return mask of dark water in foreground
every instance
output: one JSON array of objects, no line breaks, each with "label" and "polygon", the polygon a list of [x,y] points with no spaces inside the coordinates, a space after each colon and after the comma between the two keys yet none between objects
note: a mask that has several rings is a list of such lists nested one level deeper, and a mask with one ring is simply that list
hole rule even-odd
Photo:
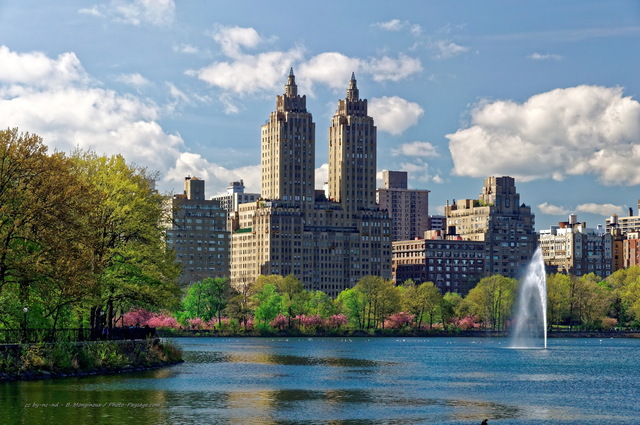
[{"label": "dark water in foreground", "polygon": [[640,424],[640,339],[550,339],[548,350],[512,350],[505,339],[472,338],[270,339],[201,339],[176,339],[183,348],[186,363],[171,368],[123,375],[0,384],[0,424],[66,424],[70,425],[155,424],[478,424],[484,419],[493,424]]}]

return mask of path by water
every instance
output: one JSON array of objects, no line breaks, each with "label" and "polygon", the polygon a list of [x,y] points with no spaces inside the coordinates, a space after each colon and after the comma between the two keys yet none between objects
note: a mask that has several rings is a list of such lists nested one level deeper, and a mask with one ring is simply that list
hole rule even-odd
[{"label": "path by water", "polygon": [[507,339],[489,338],[325,338],[257,338],[229,339],[201,338],[175,340],[184,348],[186,363],[166,369],[123,375],[0,384],[0,416],[6,424],[90,424],[95,425],[136,424],[398,424],[479,424],[485,418],[489,424],[640,424],[640,339],[551,339],[548,350],[509,350]]}]

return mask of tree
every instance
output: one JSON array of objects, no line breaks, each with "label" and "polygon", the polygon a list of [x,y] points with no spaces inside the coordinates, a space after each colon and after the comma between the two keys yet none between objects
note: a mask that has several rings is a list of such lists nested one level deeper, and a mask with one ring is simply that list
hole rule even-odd
[{"label": "tree", "polygon": [[499,275],[492,276],[483,278],[468,294],[464,299],[460,309],[466,309],[471,314],[479,316],[483,321],[485,329],[490,327],[493,330],[504,330],[506,322],[510,317],[511,312],[515,299],[516,280]]},{"label": "tree", "polygon": [[255,319],[260,322],[265,326],[277,317],[277,315],[281,312],[282,296],[278,294],[275,285],[269,283],[261,287],[263,288],[252,297],[256,305],[255,312]]},{"label": "tree", "polygon": [[194,283],[188,287],[186,295],[182,301],[183,310],[186,318],[201,318],[208,321],[215,317],[220,322],[223,311],[227,303],[227,299],[230,293],[230,288],[228,279],[222,278],[206,278],[201,281]]},{"label": "tree", "polygon": [[547,316],[550,328],[555,323],[556,327],[563,323],[569,315],[570,299],[570,294],[571,278],[567,275],[558,273],[547,275],[546,279],[547,293]]},{"label": "tree", "polygon": [[90,255],[90,230],[85,221],[90,208],[85,201],[91,194],[91,190],[81,177],[74,173],[71,161],[60,153],[49,155],[40,137],[26,133],[19,134],[17,129],[0,131],[0,315],[5,326],[13,326],[21,320],[23,306],[31,310],[30,319],[39,315],[39,326],[46,326],[54,329],[63,318],[68,319],[72,304],[76,305],[92,291],[93,283],[91,264],[86,260]]},{"label": "tree", "polygon": [[574,279],[574,288],[571,299],[572,310],[581,325],[590,329],[599,328],[603,318],[609,308],[611,296],[611,292],[606,285],[600,283],[600,279],[593,273],[588,274]]},{"label": "tree", "polygon": [[116,318],[133,307],[160,308],[174,308],[179,301],[179,288],[176,282],[179,271],[179,264],[175,262],[174,253],[166,248],[163,229],[160,224],[167,220],[163,206],[164,198],[153,189],[154,177],[144,168],[130,165],[119,155],[108,157],[92,153],[74,152],[73,159],[75,171],[90,185],[95,196],[91,200],[91,214],[87,217],[93,232],[92,254],[89,259],[97,278],[98,292],[90,312],[91,326],[96,328],[102,312],[106,312],[106,324],[114,327]]},{"label": "tree", "polygon": [[366,320],[365,319],[365,304],[366,302],[364,294],[354,288],[352,288],[341,291],[336,300],[341,312],[346,315],[351,325],[357,329],[364,329]]},{"label": "tree", "polygon": [[380,324],[384,324],[384,319],[387,315],[398,311],[400,306],[400,300],[399,293],[393,283],[378,276],[365,276],[359,280],[354,289],[364,295],[364,310],[363,314],[367,328],[376,327]]},{"label": "tree", "polygon": [[617,318],[619,323],[627,325],[634,321],[640,320],[640,266],[631,266],[625,269],[621,269],[615,272],[606,279],[607,282],[612,291],[612,317]]},{"label": "tree", "polygon": [[425,316],[429,318],[429,328],[432,328],[437,310],[442,301],[442,296],[438,288],[431,282],[425,282],[417,286],[410,280],[403,284],[404,290],[402,299],[403,308],[415,316],[416,326],[419,329]]},{"label": "tree", "polygon": [[448,292],[443,295],[441,300],[441,304],[440,309],[442,324],[444,329],[447,329],[448,324],[453,318],[456,314],[458,307],[462,301],[462,297],[459,293],[455,292]]},{"label": "tree", "polygon": [[292,318],[303,313],[304,313],[304,305],[308,294],[304,289],[301,281],[291,274],[276,282],[276,288],[282,299],[282,309],[287,317],[288,319],[288,327],[291,328],[291,322]]},{"label": "tree", "polygon": [[304,302],[303,313],[309,315],[317,315],[323,318],[327,318],[336,315],[338,312],[335,302],[323,291],[316,290],[308,292]]}]

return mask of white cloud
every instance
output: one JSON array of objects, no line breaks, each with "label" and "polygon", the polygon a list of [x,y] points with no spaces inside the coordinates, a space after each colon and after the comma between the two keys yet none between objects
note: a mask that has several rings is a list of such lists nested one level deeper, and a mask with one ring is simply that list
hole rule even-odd
[{"label": "white cloud", "polygon": [[381,22],[373,24],[376,27],[382,30],[387,31],[393,31],[395,32],[407,29],[415,36],[421,35],[422,30],[421,26],[417,24],[412,24],[408,21],[401,21],[398,19],[393,19],[385,22]]},{"label": "white cloud", "polygon": [[392,19],[392,20],[384,22],[373,24],[377,27],[383,30],[390,31],[399,31],[404,28],[404,23],[398,19]]},{"label": "white cloud", "polygon": [[97,17],[104,17],[103,13],[99,10],[97,5],[96,7],[95,5],[91,8],[85,8],[81,9],[78,11],[80,14],[84,14]]},{"label": "white cloud", "polygon": [[253,28],[233,27],[218,27],[212,35],[212,39],[220,45],[221,51],[229,60],[216,61],[198,70],[188,70],[185,74],[198,78],[213,87],[221,89],[219,99],[225,106],[227,113],[236,113],[240,110],[239,99],[246,95],[272,92],[282,86],[289,69],[297,62],[296,77],[301,93],[313,95],[314,84],[324,84],[333,89],[346,88],[351,73],[370,75],[375,82],[390,81],[400,81],[422,71],[421,60],[400,53],[397,58],[386,56],[365,59],[350,57],[338,52],[323,52],[305,61],[303,46],[295,46],[286,51],[266,51],[249,54],[244,50],[254,49],[265,43],[265,39]]},{"label": "white cloud", "polygon": [[464,46],[459,45],[454,42],[450,40],[437,40],[430,43],[431,47],[436,53],[436,58],[443,59],[447,59],[469,51],[469,48]]},{"label": "white cloud", "polygon": [[565,207],[553,205],[546,202],[542,203],[537,206],[538,208],[542,214],[553,215],[566,215],[570,213],[571,211],[565,208]]},{"label": "white cloud", "polygon": [[79,60],[74,53],[64,53],[59,55],[56,59],[52,59],[40,52],[20,53],[10,51],[8,47],[3,45],[0,49],[0,81],[12,84],[28,84],[36,86],[57,86],[69,84],[70,82],[81,83],[85,83],[89,82],[89,77],[83,69]]},{"label": "white cloud", "polygon": [[352,72],[359,73],[362,66],[362,61],[358,59],[349,57],[338,52],[325,52],[313,57],[299,66],[296,75],[300,77],[300,85],[305,87],[306,91],[311,91],[314,83],[321,83],[333,88],[347,88],[349,79]]},{"label": "white cloud", "polygon": [[181,43],[183,44],[175,45],[173,47],[173,51],[176,52],[186,54],[197,54],[199,53],[199,49],[193,45],[187,44]]},{"label": "white cloud", "polygon": [[[162,173],[167,170],[159,190],[164,190],[177,184],[179,188],[185,175],[200,173],[202,167],[206,167],[214,185],[219,182],[224,188],[230,180],[241,178],[250,184],[253,189],[259,190],[259,174],[254,166],[229,170],[214,163],[193,160],[197,155],[187,152],[180,134],[166,133],[158,123],[163,107],[130,94],[126,95],[101,88],[101,84],[90,79],[73,53],[66,53],[50,59],[40,52],[17,54],[2,46],[0,51],[0,113],[4,126],[39,135],[50,148],[65,152],[69,152],[77,148],[94,151],[98,154],[122,154],[128,161]],[[169,83],[169,90],[173,98],[180,101],[187,101],[186,95]]]},{"label": "white cloud", "polygon": [[395,156],[402,155],[416,157],[435,157],[439,156],[439,155],[436,149],[432,144],[428,142],[415,141],[402,144],[399,148],[392,150],[392,155]]},{"label": "white cloud", "polygon": [[111,0],[107,5],[95,5],[91,8],[84,8],[79,10],[80,13],[103,18],[109,18],[115,21],[137,26],[144,23],[159,26],[166,26],[172,24],[175,19],[175,4],[173,0]]},{"label": "white cloud", "polygon": [[240,52],[244,48],[255,48],[262,42],[262,38],[254,28],[232,27],[219,26],[212,36],[215,41],[219,44],[224,54],[229,57],[234,58],[242,58],[243,54]]},{"label": "white cloud", "polygon": [[527,57],[533,60],[555,60],[557,61],[562,59],[562,56],[557,54],[551,54],[547,53],[547,54],[534,53]]},{"label": "white cloud", "polygon": [[328,163],[324,163],[319,167],[315,169],[315,189],[323,189],[323,187],[324,183],[328,181]]},{"label": "white cloud", "polygon": [[624,214],[624,208],[625,207],[611,204],[605,204],[588,203],[584,204],[581,204],[576,207],[576,212],[584,212],[604,216],[609,216],[615,214],[620,215]]},{"label": "white cloud", "polygon": [[131,74],[122,74],[116,77],[117,81],[118,81],[136,88],[141,88],[146,86],[150,84],[149,80],[148,80],[138,73]]},{"label": "white cloud", "polygon": [[230,181],[238,181],[243,179],[247,192],[252,193],[260,193],[261,173],[261,165],[254,165],[230,169],[226,168],[215,163],[210,162],[199,154],[187,152],[183,152],[176,158],[175,165],[168,170],[163,180],[172,182],[181,181],[188,175],[196,176],[206,181],[206,189],[209,196],[218,194],[221,190],[215,188],[225,188]]},{"label": "white cloud", "polygon": [[[412,161],[407,161],[400,163],[399,169],[408,173],[409,181],[417,181],[421,183],[425,183],[431,181],[438,182],[441,178],[431,169],[430,165],[420,158],[417,158]],[[424,188],[418,187],[419,190]]]},{"label": "white cloud", "polygon": [[378,82],[389,80],[397,82],[422,71],[422,66],[419,59],[409,57],[403,54],[400,54],[397,60],[386,56],[379,58],[370,59],[366,65],[365,70],[372,75],[373,79]]},{"label": "white cloud", "polygon": [[640,103],[629,97],[623,97],[621,88],[611,88],[595,86],[579,86],[574,88],[558,89],[533,96],[522,104],[509,101],[482,102],[471,112],[472,126],[448,135],[449,147],[454,163],[453,174],[477,177],[492,175],[510,175],[524,181],[545,178],[561,180],[568,175],[593,174],[606,185],[640,185],[640,144]]},{"label": "white cloud", "polygon": [[424,110],[417,103],[411,102],[397,96],[389,97],[385,96],[381,98],[371,98],[368,104],[369,115],[374,118],[378,130],[387,132],[397,136],[410,127],[416,125],[420,117],[424,114]]},{"label": "white cloud", "polygon": [[255,56],[245,55],[232,62],[217,62],[199,70],[188,72],[189,75],[194,75],[212,86],[218,87],[228,92],[238,95],[252,94],[266,90],[271,91],[284,84],[283,77],[296,60],[302,58],[299,50],[294,49],[287,52],[280,52],[276,51],[261,53]]}]

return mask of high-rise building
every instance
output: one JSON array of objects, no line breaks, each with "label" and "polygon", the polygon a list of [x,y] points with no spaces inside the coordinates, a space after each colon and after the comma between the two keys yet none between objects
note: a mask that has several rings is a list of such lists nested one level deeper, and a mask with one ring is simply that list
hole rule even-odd
[{"label": "high-rise building", "polygon": [[603,279],[612,273],[612,244],[613,238],[611,234],[605,232],[601,225],[597,228],[587,228],[585,223],[578,223],[576,215],[571,215],[568,222],[560,222],[557,226],[553,226],[549,229],[540,231],[539,242],[545,264],[549,272],[564,273],[580,276],[590,273],[594,273]]},{"label": "high-rise building", "polygon": [[438,230],[445,231],[446,229],[446,216],[442,215],[429,215],[429,230]]},{"label": "high-rise building", "polygon": [[372,117],[368,116],[367,99],[360,99],[355,77],[353,73],[347,90],[346,99],[338,101],[337,113],[333,116],[329,133],[329,163],[328,178],[329,200],[341,203],[345,211],[353,212],[365,208],[376,208],[376,166],[377,130]]},{"label": "high-rise building", "polygon": [[238,205],[245,203],[250,203],[255,201],[260,197],[260,193],[249,193],[245,192],[245,188],[243,180],[231,182],[230,183],[225,194],[213,196],[210,199],[220,202],[220,206],[230,214],[238,211]]},{"label": "high-rise building", "polygon": [[418,239],[393,242],[392,247],[393,256],[392,261],[392,274],[395,283],[399,285],[410,279],[417,284],[429,281],[434,283],[443,294],[447,292],[457,292],[464,295],[478,283],[485,275],[485,242],[464,240],[456,236],[452,237],[446,236],[440,231],[428,231],[433,234],[423,239]]},{"label": "high-rise building", "polygon": [[355,285],[359,279],[367,275],[378,275],[390,279],[390,222],[387,212],[379,210],[375,204],[375,129],[372,118],[366,115],[366,101],[359,98],[355,77],[351,77],[346,100],[340,100],[330,130],[330,178],[329,193],[334,201],[314,196],[314,160],[315,125],[310,114],[306,109],[306,96],[298,96],[294,73],[290,71],[283,95],[277,96],[275,112],[271,113],[269,122],[262,127],[262,197],[254,203],[240,205],[233,221],[231,272],[232,285],[238,287],[253,283],[259,275],[277,274],[284,275],[292,274],[301,280],[306,289],[323,291],[332,296]]},{"label": "high-rise building", "polygon": [[184,184],[184,193],[175,195],[167,205],[171,210],[172,220],[167,229],[167,245],[176,251],[176,260],[183,266],[179,279],[181,284],[186,285],[210,277],[229,277],[229,271],[230,235],[226,228],[227,220],[227,212],[221,208],[219,202],[204,199],[205,181],[196,177],[186,177]]},{"label": "high-rise building", "polygon": [[425,231],[429,229],[428,200],[429,190],[411,190],[407,189],[407,172],[401,171],[392,171],[382,170],[382,188],[378,189],[378,196],[379,208],[382,210],[387,210],[392,221],[392,241],[410,240],[419,237],[423,236]]},{"label": "high-rise building", "polygon": [[[633,216],[633,208],[629,207],[628,216],[619,216],[615,214],[605,220],[605,226],[607,232],[612,233],[616,230],[620,232],[623,236],[628,233],[640,231],[640,215]],[[640,214],[640,200],[638,200],[638,211]]]},{"label": "high-rise building", "polygon": [[315,177],[315,125],[312,119],[312,114],[306,110],[306,96],[299,96],[292,68],[288,77],[284,95],[277,96],[276,103],[276,110],[270,114],[269,121],[262,126],[262,156],[261,160],[262,176],[262,197],[268,200],[280,200],[293,205],[308,206],[312,207],[315,195],[314,181]]},{"label": "high-rise building", "polygon": [[455,232],[465,240],[485,241],[485,267],[488,274],[499,274],[513,278],[519,278],[521,273],[526,267],[531,258],[536,247],[536,235],[534,231],[534,217],[529,206],[520,203],[520,195],[516,192],[515,181],[512,177],[486,177],[481,194],[477,200],[467,199],[453,203],[445,207],[445,215],[447,219],[447,227],[455,226]]}]

